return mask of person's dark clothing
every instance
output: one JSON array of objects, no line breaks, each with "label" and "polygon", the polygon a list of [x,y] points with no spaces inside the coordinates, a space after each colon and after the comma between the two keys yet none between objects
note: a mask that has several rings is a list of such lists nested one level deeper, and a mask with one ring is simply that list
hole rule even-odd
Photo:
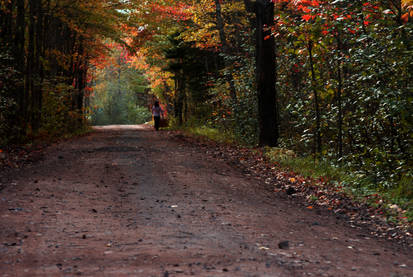
[{"label": "person's dark clothing", "polygon": [[160,122],[160,116],[154,116],[154,126],[157,132],[159,130]]},{"label": "person's dark clothing", "polygon": [[156,104],[152,107],[152,112],[154,120],[154,126],[156,131],[158,131],[160,126],[160,122],[161,114],[163,117],[163,111],[161,107],[160,107],[158,103],[154,103]]}]

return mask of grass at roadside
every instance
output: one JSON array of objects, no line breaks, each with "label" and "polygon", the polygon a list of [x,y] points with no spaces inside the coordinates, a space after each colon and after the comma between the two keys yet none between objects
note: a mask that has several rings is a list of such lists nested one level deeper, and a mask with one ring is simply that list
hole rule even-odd
[{"label": "grass at roadside", "polygon": [[183,126],[178,126],[174,120],[170,120],[170,126],[166,130],[178,130],[183,132],[188,135],[197,137],[201,138],[205,138],[219,143],[225,143],[234,144],[236,143],[233,135],[229,132],[206,126],[198,126],[197,124],[193,124],[189,123]]},{"label": "grass at roadside", "polygon": [[205,137],[211,140],[215,141],[219,143],[234,143],[234,140],[231,134],[224,131],[220,131],[220,130],[202,126],[200,127],[188,127],[184,129],[184,131],[193,135],[200,137]]},{"label": "grass at roadside", "polygon": [[[377,185],[372,178],[366,175],[354,172],[352,169],[342,166],[336,166],[327,160],[314,159],[313,157],[302,157],[298,156],[292,151],[279,148],[266,148],[264,156],[272,162],[279,164],[281,168],[284,168],[306,178],[321,179],[333,187],[340,187],[347,196],[358,201],[365,202],[373,208],[378,209],[387,217],[387,220],[396,223],[402,222],[413,224],[413,187],[410,191],[400,190],[399,188],[379,189]],[[408,186],[399,186],[403,188]]]}]

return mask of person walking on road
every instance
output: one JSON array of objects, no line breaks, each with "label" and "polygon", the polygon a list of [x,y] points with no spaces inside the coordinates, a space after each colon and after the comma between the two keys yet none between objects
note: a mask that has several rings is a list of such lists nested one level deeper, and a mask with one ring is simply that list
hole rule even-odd
[{"label": "person walking on road", "polygon": [[154,120],[154,126],[156,131],[160,130],[159,129],[161,116],[163,117],[163,113],[164,113],[162,109],[159,104],[159,101],[155,101],[154,106],[152,108],[152,112]]}]

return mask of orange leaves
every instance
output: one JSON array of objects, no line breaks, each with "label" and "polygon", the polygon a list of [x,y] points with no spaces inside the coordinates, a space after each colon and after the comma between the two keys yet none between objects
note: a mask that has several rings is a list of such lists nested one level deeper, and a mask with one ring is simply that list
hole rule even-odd
[{"label": "orange leaves", "polygon": [[401,16],[401,20],[404,24],[408,22],[409,16],[408,12],[407,14],[406,12],[405,14]]},{"label": "orange leaves", "polygon": [[173,19],[174,20],[179,21],[183,21],[187,20],[191,18],[192,14],[189,10],[189,6],[183,3],[177,2],[179,3],[172,3],[168,5],[163,5],[156,3],[152,3],[150,9],[151,7],[151,12],[152,14],[156,13],[159,14],[164,17]]},{"label": "orange leaves", "polygon": [[413,6],[410,6],[410,10],[411,11],[407,12],[401,16],[401,21],[404,25],[405,24],[409,21],[409,19],[413,18]]}]

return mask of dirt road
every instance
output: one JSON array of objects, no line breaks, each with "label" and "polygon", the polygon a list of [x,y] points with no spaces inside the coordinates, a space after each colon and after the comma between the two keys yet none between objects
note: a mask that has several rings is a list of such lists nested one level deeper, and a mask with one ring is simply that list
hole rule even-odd
[{"label": "dirt road", "polygon": [[279,198],[275,193],[264,188],[261,182],[226,163],[215,159],[196,146],[187,143],[165,132],[155,132],[143,126],[103,127],[91,135],[52,146],[46,150],[42,159],[29,166],[8,172],[2,181],[7,183],[0,194],[0,276],[270,276],[386,276],[390,277],[413,276],[413,251],[406,246],[374,238],[366,231],[353,228],[335,217],[303,208],[289,200]]}]

